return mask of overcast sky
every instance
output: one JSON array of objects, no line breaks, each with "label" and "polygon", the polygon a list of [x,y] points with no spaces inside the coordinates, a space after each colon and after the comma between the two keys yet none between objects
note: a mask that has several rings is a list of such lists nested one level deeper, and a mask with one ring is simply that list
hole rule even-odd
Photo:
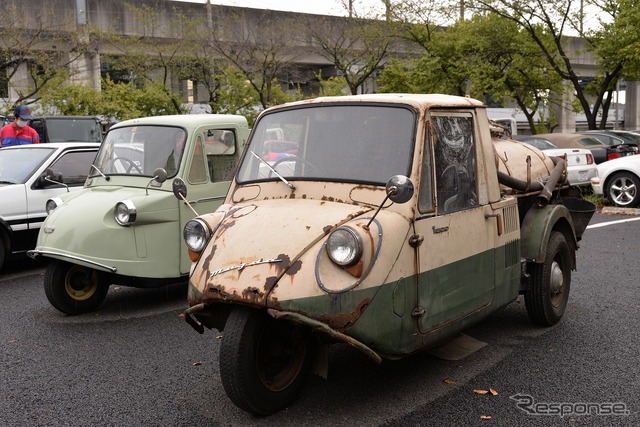
[{"label": "overcast sky", "polygon": [[[345,16],[348,14],[342,0],[244,0],[210,0],[212,4],[228,5],[233,6],[288,11],[304,13],[334,15]],[[369,9],[372,5],[383,4],[381,0],[353,0],[353,7],[358,11]],[[175,0],[178,1],[184,1],[196,3],[206,3],[206,0]],[[344,3],[348,4],[348,0],[344,0]]]}]

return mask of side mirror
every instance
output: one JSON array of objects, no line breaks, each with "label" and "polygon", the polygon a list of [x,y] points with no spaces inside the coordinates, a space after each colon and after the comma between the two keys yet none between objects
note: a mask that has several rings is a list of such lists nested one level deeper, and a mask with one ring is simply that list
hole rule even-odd
[{"label": "side mirror", "polygon": [[160,183],[164,183],[166,181],[167,177],[167,173],[165,169],[161,168],[156,168],[153,173],[154,177],[155,180]]},{"label": "side mirror", "polygon": [[187,195],[187,187],[185,183],[182,179],[178,178],[175,178],[172,183],[172,185],[173,193],[178,200],[185,200]]},{"label": "side mirror", "polygon": [[386,185],[386,190],[388,198],[395,203],[401,204],[406,202],[410,200],[414,193],[414,186],[411,180],[405,176],[399,175],[395,175],[389,179]]},{"label": "side mirror", "polygon": [[48,168],[45,172],[36,179],[35,183],[35,187],[41,189],[56,185],[56,186],[60,186],[67,187],[63,182],[63,178],[61,174],[55,175],[52,169]]},{"label": "side mirror", "polygon": [[386,185],[386,196],[373,216],[365,226],[365,229],[368,229],[370,225],[378,214],[388,199],[395,203],[399,203],[400,204],[405,203],[410,200],[414,193],[414,186],[411,180],[407,177],[400,175],[395,175],[389,179]]}]

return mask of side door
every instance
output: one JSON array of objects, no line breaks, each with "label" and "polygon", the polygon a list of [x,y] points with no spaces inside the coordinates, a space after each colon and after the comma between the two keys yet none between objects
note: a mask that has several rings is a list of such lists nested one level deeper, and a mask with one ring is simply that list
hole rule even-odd
[{"label": "side door", "polygon": [[424,334],[432,333],[474,316],[490,305],[494,291],[494,251],[496,243],[496,231],[494,213],[489,203],[482,164],[483,159],[473,111],[443,111],[431,112],[426,132],[419,200],[419,215],[415,221],[417,234],[424,237],[422,244],[417,247],[419,272],[418,279],[418,303],[420,312],[419,329]]},{"label": "side door", "polygon": [[99,148],[90,149],[76,149],[64,151],[50,164],[32,176],[26,185],[27,191],[27,216],[29,223],[28,239],[31,245],[35,244],[39,230],[46,217],[46,211],[45,207],[47,200],[67,192],[67,187],[48,182],[41,183],[38,179],[41,174],[49,171],[54,180],[60,181],[68,187],[69,191],[80,189],[84,184]]},{"label": "side door", "polygon": [[[194,143],[187,154],[186,168],[183,178],[187,186],[187,200],[199,215],[214,211],[223,203],[230,185],[230,181],[233,177],[240,153],[238,131],[232,128],[205,127],[197,131],[194,137]],[[180,203],[180,236],[186,223],[195,217],[194,212],[184,203]],[[180,268],[182,273],[188,273],[191,263],[185,247],[181,244],[181,261]]]}]

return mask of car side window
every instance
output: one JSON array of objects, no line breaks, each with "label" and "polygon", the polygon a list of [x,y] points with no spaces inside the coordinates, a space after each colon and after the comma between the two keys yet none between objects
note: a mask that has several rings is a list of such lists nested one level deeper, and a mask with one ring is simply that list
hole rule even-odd
[{"label": "car side window", "polygon": [[52,164],[50,168],[56,177],[62,176],[62,182],[69,186],[79,186],[84,184],[90,171],[89,167],[87,166],[92,164],[97,154],[97,150],[93,151],[74,151],[65,153]]},{"label": "car side window", "polygon": [[205,153],[203,145],[203,140],[201,134],[197,138],[193,156],[191,162],[188,178],[189,183],[194,184],[204,183],[208,181],[206,166]]},{"label": "car side window", "polygon": [[215,182],[231,180],[237,164],[237,159],[235,155],[237,147],[235,133],[233,130],[221,129],[212,129],[205,132],[206,136],[205,143],[205,150],[207,157],[207,165],[211,182]]},{"label": "car side window", "polygon": [[434,148],[436,178],[437,206],[439,215],[471,208],[478,206],[477,187],[477,166],[473,117],[469,114],[461,113],[452,115],[435,115],[431,117],[432,140]]},{"label": "car side window", "polygon": [[431,146],[429,138],[425,138],[425,142],[423,150],[423,157],[420,182],[419,195],[419,203],[418,207],[420,212],[424,212],[433,210],[434,206],[433,175],[433,170]]}]

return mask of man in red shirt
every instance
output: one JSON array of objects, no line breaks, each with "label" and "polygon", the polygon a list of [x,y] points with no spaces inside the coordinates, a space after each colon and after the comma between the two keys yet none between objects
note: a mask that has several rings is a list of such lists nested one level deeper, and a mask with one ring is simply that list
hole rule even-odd
[{"label": "man in red shirt", "polygon": [[29,107],[25,105],[18,105],[14,111],[14,116],[15,118],[13,122],[3,127],[0,131],[0,148],[16,145],[34,144],[38,144],[40,141],[39,135],[34,129],[27,125],[28,122],[31,118],[31,113]]}]

